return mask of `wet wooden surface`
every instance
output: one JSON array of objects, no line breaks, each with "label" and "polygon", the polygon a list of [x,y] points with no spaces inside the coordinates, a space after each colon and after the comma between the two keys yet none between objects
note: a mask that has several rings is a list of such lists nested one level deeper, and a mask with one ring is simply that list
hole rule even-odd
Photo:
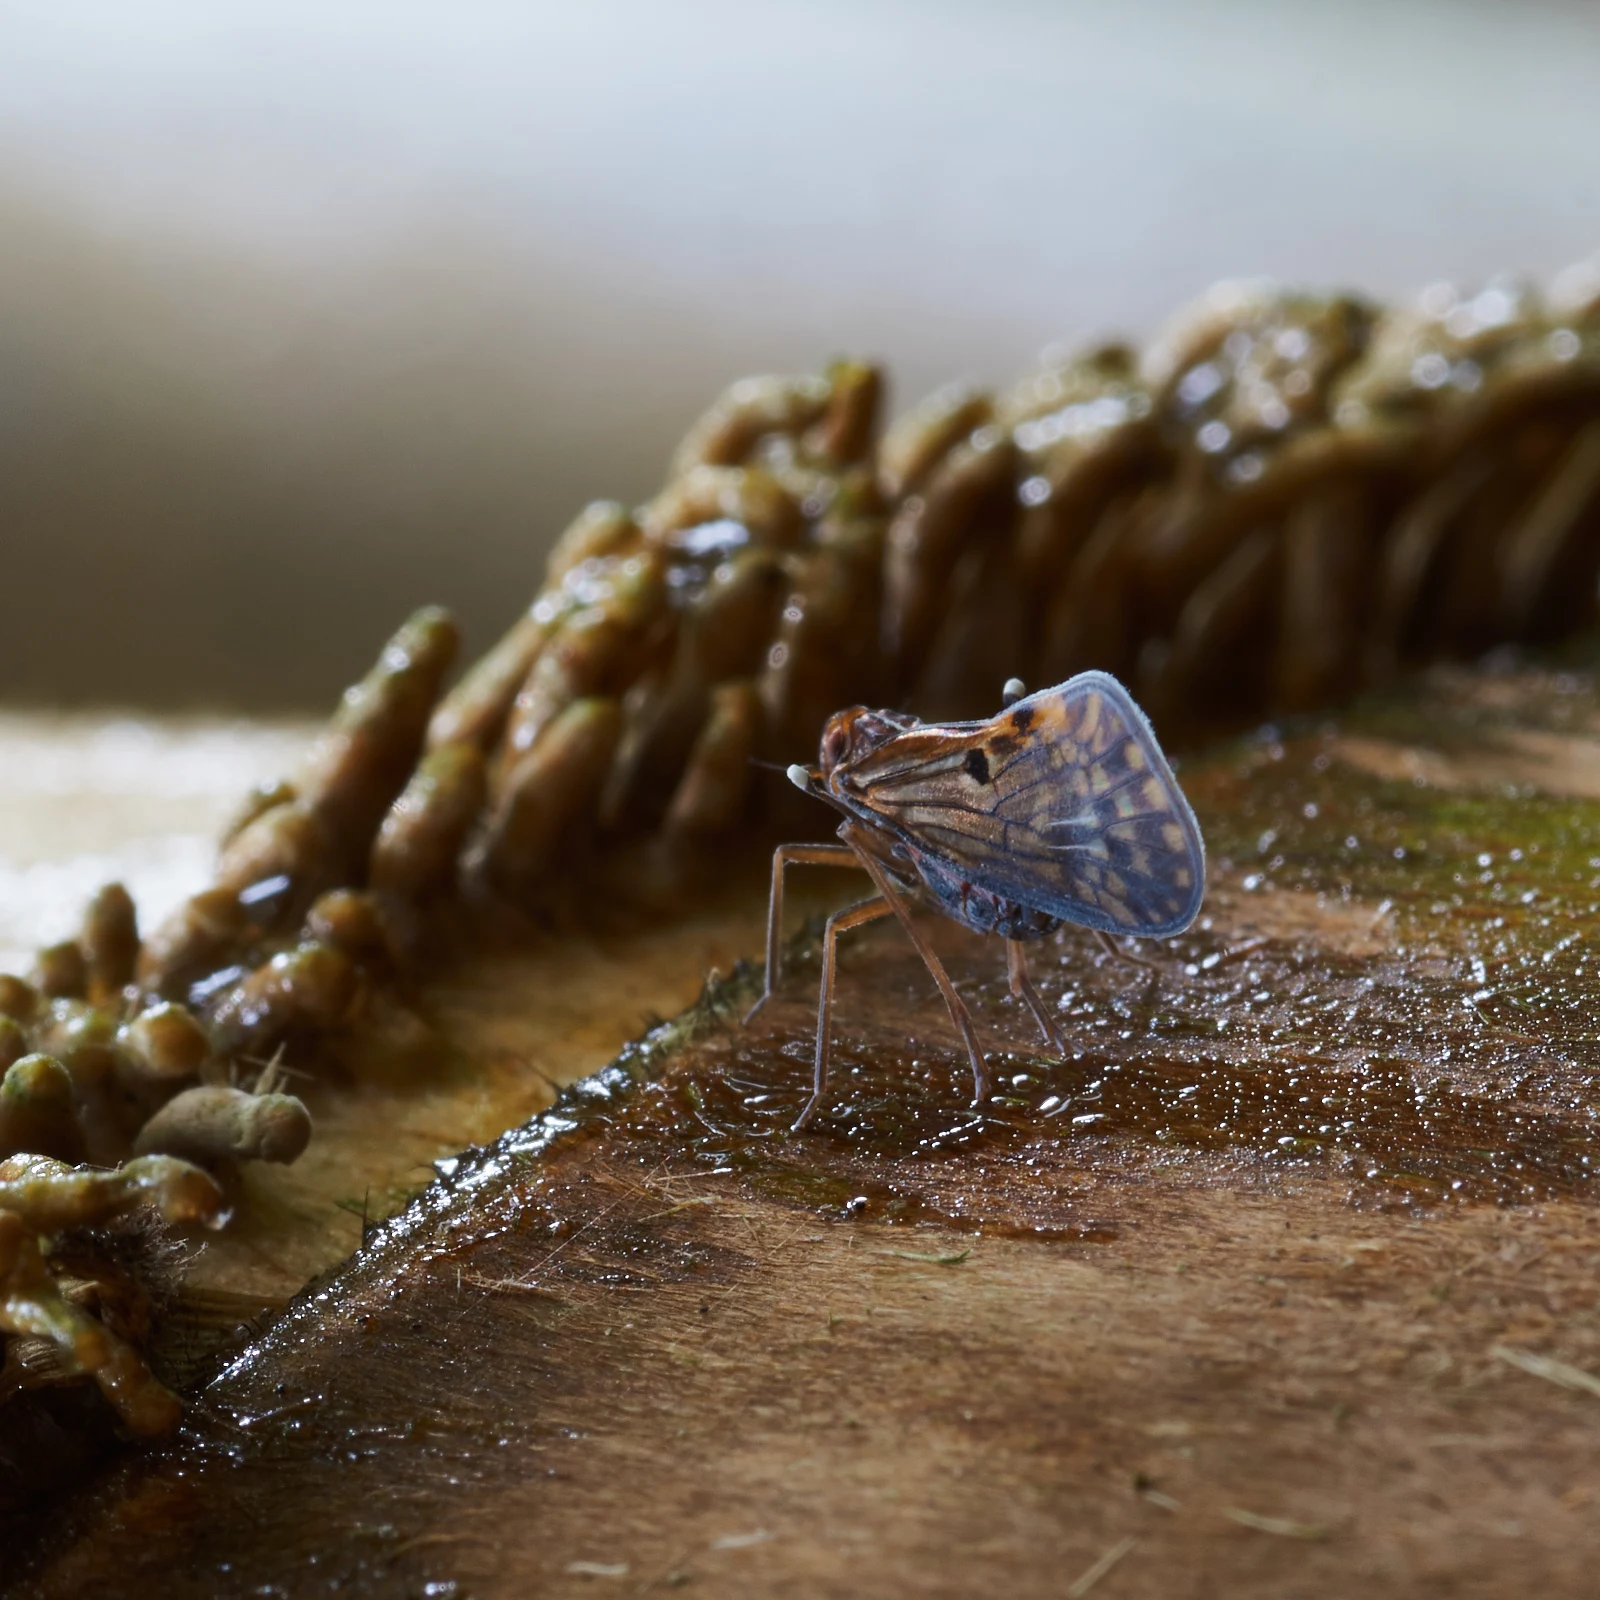
[{"label": "wet wooden surface", "polygon": [[1588,1595],[1600,1546],[1600,1237],[1594,1205],[1594,930],[1600,914],[1599,706],[1587,671],[1440,675],[1412,696],[1234,744],[1182,769],[1212,851],[1203,923],[1157,952],[1155,972],[1111,960],[1069,929],[1036,965],[1072,1049],[1050,1061],[1006,993],[1000,950],[943,925],[932,929],[1002,1068],[1002,1094],[974,1113],[938,997],[892,928],[869,929],[846,955],[836,1018],[838,1084],[813,1135],[787,1133],[808,1079],[816,965],[802,961],[756,1026],[737,1026],[747,993],[731,982],[545,1117],[461,1163],[271,1326],[198,1396],[179,1440],[121,1462],[48,1520],[19,1594],[635,1594],[667,1589],[717,1595]]}]

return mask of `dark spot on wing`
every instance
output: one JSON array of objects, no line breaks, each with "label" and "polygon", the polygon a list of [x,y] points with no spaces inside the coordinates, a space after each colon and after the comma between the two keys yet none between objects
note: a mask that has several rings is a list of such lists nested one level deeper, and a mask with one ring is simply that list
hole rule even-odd
[{"label": "dark spot on wing", "polygon": [[987,744],[987,751],[989,758],[998,763],[1003,764],[1018,753],[1022,741],[1011,735],[1002,733],[989,736]]},{"label": "dark spot on wing", "polygon": [[988,759],[983,749],[974,747],[967,753],[964,764],[966,772],[978,783],[984,784],[990,781],[990,771]]},{"label": "dark spot on wing", "polygon": [[1020,734],[1025,734],[1029,728],[1035,715],[1034,707],[1020,706],[1012,712],[1010,719],[1012,727]]}]

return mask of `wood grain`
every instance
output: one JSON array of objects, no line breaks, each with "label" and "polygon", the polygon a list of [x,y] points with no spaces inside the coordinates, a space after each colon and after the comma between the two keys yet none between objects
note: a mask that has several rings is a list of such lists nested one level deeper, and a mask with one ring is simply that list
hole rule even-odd
[{"label": "wood grain", "polygon": [[[964,1106],[963,1063],[932,985],[892,928],[869,931],[846,953],[836,1012],[836,1090],[813,1135],[786,1132],[808,1084],[815,968],[801,959],[756,1027],[737,1025],[749,983],[730,981],[535,1121],[459,1164],[269,1327],[197,1396],[181,1438],[118,1465],[48,1521],[18,1594],[634,1594],[673,1588],[713,1595],[1481,1596],[1589,1594],[1600,1540],[1593,1444],[1600,1418],[1591,974],[1600,819],[1583,793],[1600,711],[1587,673],[1442,675],[1341,722],[1268,730],[1182,769],[1212,851],[1207,916],[1144,971],[1110,959],[1070,929],[1038,966],[1072,1048],[1065,1062],[1042,1059],[993,946],[943,924],[931,928],[1007,1087],[981,1114]],[[1417,768],[1373,758],[1374,744],[1417,753]]]}]

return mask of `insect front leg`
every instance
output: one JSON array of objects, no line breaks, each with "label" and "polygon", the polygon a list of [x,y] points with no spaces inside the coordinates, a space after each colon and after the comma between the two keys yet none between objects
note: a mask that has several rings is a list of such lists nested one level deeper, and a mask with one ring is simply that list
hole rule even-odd
[{"label": "insect front leg", "polygon": [[[903,929],[940,989],[954,1024],[967,1050],[974,1080],[974,1105],[980,1105],[988,1098],[989,1084],[985,1060],[978,1046],[968,1010],[938,957],[915,924],[906,905],[881,867],[864,849],[859,854],[861,864],[872,878],[881,895],[897,916]],[[852,823],[840,831],[847,841],[859,832]]]},{"label": "insect front leg", "polygon": [[801,1132],[812,1119],[826,1090],[829,1065],[831,1016],[836,968],[838,934],[891,915],[893,909],[882,897],[875,897],[834,913],[827,921],[823,942],[823,963],[819,994],[813,1092],[790,1131]]},{"label": "insect front leg", "polygon": [[1041,998],[1028,976],[1024,946],[1020,941],[1008,938],[1006,942],[1009,983],[1012,995],[1024,1001],[1050,1047],[1064,1057],[1066,1046],[1059,1031],[1044,1006]]},{"label": "insect front leg", "polygon": [[747,1025],[774,992],[780,979],[781,941],[785,867],[790,864],[805,864],[860,868],[860,862],[854,851],[842,844],[778,845],[773,856],[766,943],[766,961],[763,993],[743,1018]]}]

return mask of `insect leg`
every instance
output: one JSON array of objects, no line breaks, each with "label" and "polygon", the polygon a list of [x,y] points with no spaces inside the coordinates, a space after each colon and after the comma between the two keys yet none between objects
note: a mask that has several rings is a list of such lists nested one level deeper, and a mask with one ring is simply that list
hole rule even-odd
[{"label": "insect leg", "polygon": [[766,943],[766,960],[763,993],[743,1018],[746,1025],[772,995],[780,978],[781,953],[780,948],[784,886],[784,867],[789,864],[803,864],[860,867],[856,853],[843,844],[820,844],[808,845],[788,844],[774,850]]},{"label": "insect leg", "polygon": [[1044,1007],[1042,1000],[1028,976],[1024,946],[1020,941],[1007,938],[1006,943],[1009,981],[1012,994],[1024,1001],[1050,1047],[1064,1057],[1066,1046],[1053,1020]]},{"label": "insect leg", "polygon": [[[942,993],[953,1021],[967,1050],[974,1078],[974,1105],[979,1105],[988,1097],[989,1085],[986,1064],[977,1043],[969,1012],[938,957],[914,923],[905,904],[884,872],[866,851],[858,851],[860,863],[872,878],[882,897],[895,912],[904,930]],[[851,826],[840,831],[847,841],[856,830]]]},{"label": "insect leg", "polygon": [[1092,931],[1103,949],[1114,959],[1153,972],[1158,971],[1156,964],[1138,956],[1131,954],[1115,943],[1109,935],[1097,928]]},{"label": "insect leg", "polygon": [[832,1003],[836,968],[836,949],[838,934],[890,915],[893,908],[881,897],[875,897],[834,913],[827,921],[823,941],[823,962],[819,994],[813,1092],[790,1131],[802,1131],[813,1117],[827,1087]]}]

